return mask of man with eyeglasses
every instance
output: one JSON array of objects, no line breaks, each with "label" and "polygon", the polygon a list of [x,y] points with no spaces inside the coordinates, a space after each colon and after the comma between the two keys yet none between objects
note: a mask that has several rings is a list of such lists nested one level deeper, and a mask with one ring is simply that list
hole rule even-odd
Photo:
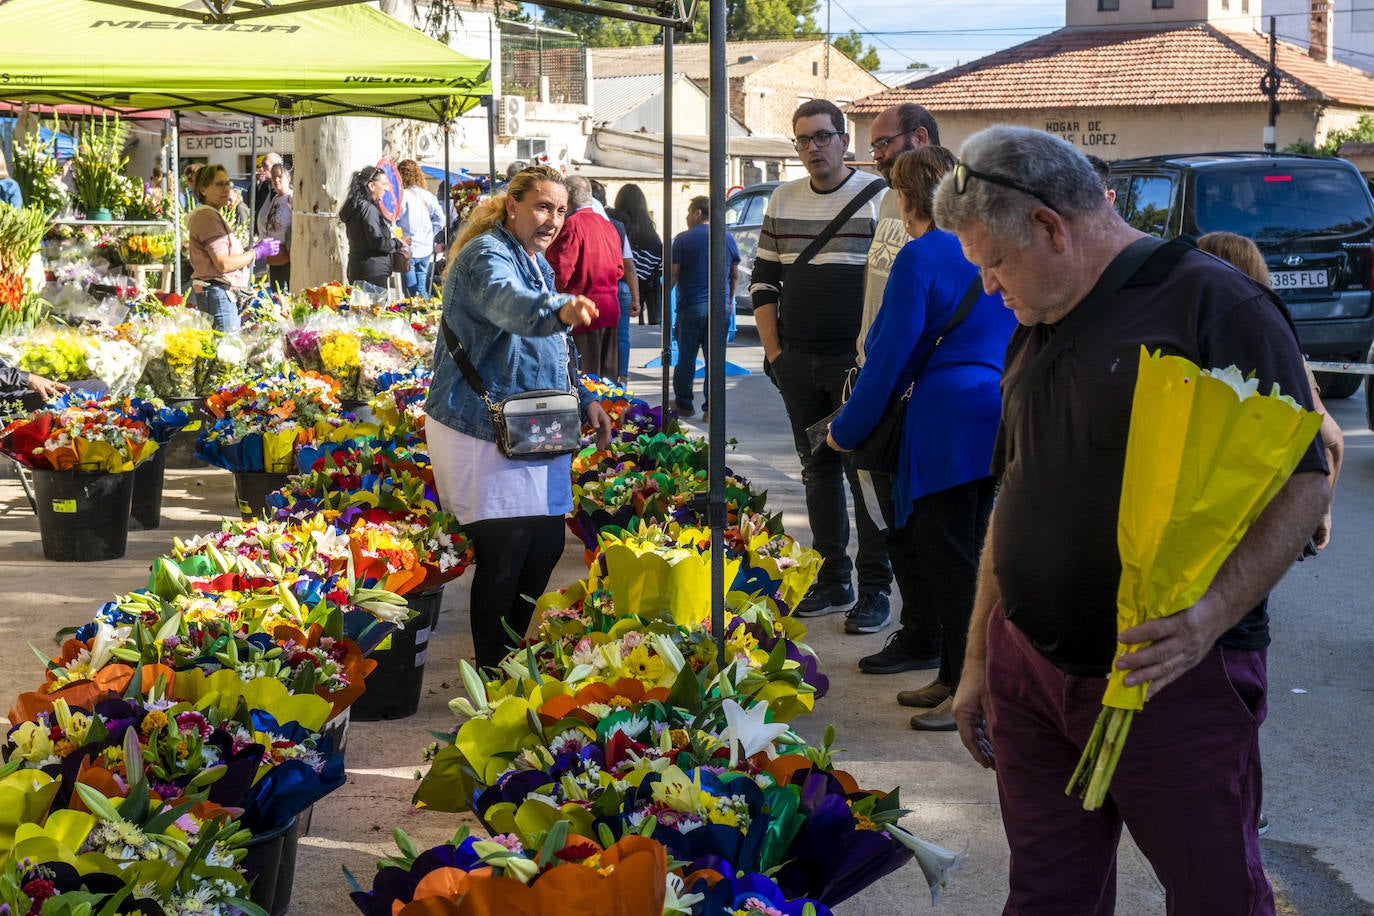
[{"label": "man with eyeglasses", "polygon": [[[888,611],[892,574],[883,535],[866,510],[851,460],[826,447],[812,451],[806,430],[841,406],[846,375],[855,366],[856,345],[863,312],[863,274],[884,187],[878,176],[858,171],[843,161],[850,140],[839,108],[827,100],[811,100],[800,105],[793,115],[794,143],[809,177],[781,185],[773,192],[764,215],[750,287],[756,324],[765,353],[765,370],[779,389],[787,411],[801,465],[813,546],[825,561],[815,583],[793,610],[798,617],[814,617],[839,611],[883,617]],[[846,477],[856,505],[858,599],[851,581],[855,564],[848,555],[850,525],[845,489]],[[857,205],[841,225],[831,226],[852,202]],[[828,234],[830,239],[818,246],[811,243]]]},{"label": "man with eyeglasses", "polygon": [[[1137,369],[1142,347],[1185,356],[1202,367],[1236,366],[1310,407],[1310,394],[1293,326],[1279,297],[1237,270],[1181,242],[1162,243],[1129,226],[1116,213],[1085,156],[1058,137],[1021,127],[999,126],[976,133],[963,145],[960,165],[940,182],[935,199],[935,221],[957,236],[989,293],[999,290],[1018,321],[1006,355],[1001,421],[991,470],[1002,482],[986,535],[963,669],[953,706],[958,733],[976,762],[995,769],[1011,860],[1007,913],[1112,914],[1116,904],[1116,854],[1123,824],[1153,867],[1173,914],[1274,914],[1276,905],[1261,863],[1257,829],[1262,787],[1258,734],[1266,709],[1267,596],[1320,521],[1329,497],[1320,437],[1316,437],[1293,474],[1221,568],[1207,592],[1187,610],[1117,633],[1118,513]],[[1091,812],[1065,790],[1101,708],[1106,675],[1116,666],[1129,686],[1150,682],[1149,702],[1132,723],[1104,806]],[[1130,650],[1115,658],[1117,638]]]}]

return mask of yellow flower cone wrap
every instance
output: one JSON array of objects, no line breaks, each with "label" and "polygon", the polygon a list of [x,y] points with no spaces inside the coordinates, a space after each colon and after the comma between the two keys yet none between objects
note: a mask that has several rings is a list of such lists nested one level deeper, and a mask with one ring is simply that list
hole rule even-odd
[{"label": "yellow flower cone wrap", "polygon": [[[1320,427],[1321,416],[1276,393],[1238,395],[1239,372],[1228,382],[1181,357],[1152,354],[1142,347],[1128,439],[1118,526],[1118,545],[1123,568],[1118,591],[1118,631],[1187,609],[1197,602],[1248,529],[1289,477]],[[1123,682],[1125,673],[1113,668],[1102,702],[1105,707],[1139,710],[1144,706],[1147,684],[1127,688]],[[1118,645],[1117,656],[1142,647]]]}]

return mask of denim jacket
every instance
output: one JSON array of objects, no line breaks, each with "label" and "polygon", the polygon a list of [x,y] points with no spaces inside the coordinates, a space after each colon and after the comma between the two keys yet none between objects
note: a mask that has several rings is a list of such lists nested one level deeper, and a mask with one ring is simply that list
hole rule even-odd
[{"label": "denim jacket", "polygon": [[[569,390],[569,362],[571,355],[566,327],[556,314],[573,296],[556,292],[554,272],[542,254],[532,259],[512,235],[499,225],[466,243],[447,272],[443,295],[443,319],[454,331],[495,404],[517,393],[541,389]],[[428,417],[461,433],[492,442],[495,437],[489,412],[479,396],[471,390],[450,354],[441,328],[433,357],[434,375],[425,408]],[[580,396],[585,416],[587,395]]]}]

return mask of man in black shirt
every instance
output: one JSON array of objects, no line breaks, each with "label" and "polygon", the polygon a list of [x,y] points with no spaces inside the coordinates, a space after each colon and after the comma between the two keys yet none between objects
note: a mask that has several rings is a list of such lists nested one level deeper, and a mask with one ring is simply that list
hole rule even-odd
[{"label": "man in black shirt", "polygon": [[[1084,156],[1056,137],[1024,128],[995,127],[970,137],[961,150],[961,166],[938,187],[936,223],[956,233],[989,292],[999,290],[1020,321],[1007,352],[1002,421],[992,469],[1003,481],[984,547],[964,669],[953,707],[962,740],[977,761],[996,768],[1004,824],[1012,854],[1008,912],[1111,914],[1115,904],[1115,858],[1122,822],[1154,867],[1174,914],[1274,913],[1272,893],[1262,870],[1256,831],[1262,787],[1257,734],[1265,712],[1266,596],[1320,521],[1328,496],[1321,445],[1315,440],[1291,478],[1247,533],[1201,599],[1189,609],[1120,633],[1124,644],[1151,643],[1118,659],[1129,686],[1150,681],[1150,703],[1135,718],[1105,806],[1090,812],[1064,791],[1098,714],[1116,643],[1116,591],[1121,572],[1116,523],[1140,347],[1185,357],[1204,368],[1236,366],[1311,407],[1302,361],[1287,313],[1273,292],[1195,249],[1173,249],[1176,264],[1153,258],[1070,328],[1060,328],[1115,259],[1144,236],[1118,218]],[[1017,402],[1010,394],[1041,351],[1060,333],[1072,335]]]},{"label": "man in black shirt", "polygon": [[[863,312],[863,274],[885,186],[879,177],[848,166],[843,158],[849,142],[842,112],[831,102],[815,99],[803,103],[793,114],[794,144],[809,176],[779,186],[769,199],[759,237],[750,289],[756,324],[765,357],[765,370],[778,387],[790,421],[802,471],[812,543],[824,561],[813,586],[792,611],[801,618],[843,612],[869,622],[866,631],[876,632],[889,622],[892,573],[883,534],[868,514],[858,474],[849,459],[826,447],[812,450],[806,430],[842,405],[846,375],[856,364],[856,348]],[[850,531],[845,480],[856,504],[857,563],[847,555]],[[852,202],[857,205],[807,262],[801,257]],[[900,658],[886,673],[940,666],[936,658]],[[852,578],[857,564],[858,594],[856,600]]]}]

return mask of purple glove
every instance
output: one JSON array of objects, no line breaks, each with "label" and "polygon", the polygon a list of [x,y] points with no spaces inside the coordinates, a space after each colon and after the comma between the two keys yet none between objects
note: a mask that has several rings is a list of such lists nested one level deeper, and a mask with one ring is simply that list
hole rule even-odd
[{"label": "purple glove", "polygon": [[263,238],[252,250],[255,255],[255,260],[260,260],[264,258],[273,256],[279,253],[281,249],[281,242],[274,238]]}]

